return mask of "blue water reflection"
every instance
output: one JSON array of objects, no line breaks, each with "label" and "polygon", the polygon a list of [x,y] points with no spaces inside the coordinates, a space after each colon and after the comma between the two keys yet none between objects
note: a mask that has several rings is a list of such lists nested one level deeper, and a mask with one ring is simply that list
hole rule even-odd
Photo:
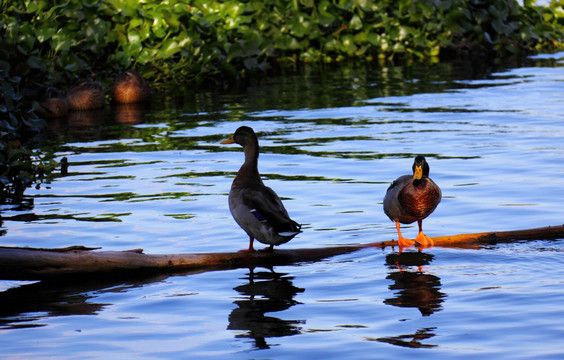
[{"label": "blue water reflection", "polygon": [[[382,212],[382,198],[391,180],[409,172],[414,154],[425,154],[444,200],[424,223],[428,236],[526,228],[562,224],[561,198],[564,157],[563,90],[563,53],[526,60],[520,67],[488,69],[462,64],[439,64],[425,67],[353,68],[260,80],[237,90],[195,93],[187,89],[153,101],[150,107],[105,108],[102,113],[84,114],[51,124],[52,138],[44,146],[57,159],[68,158],[68,174],[57,172],[37,189],[30,189],[22,205],[1,207],[2,246],[60,247],[78,244],[113,250],[142,248],[148,253],[226,252],[244,248],[248,239],[228,214],[227,193],[243,158],[242,149],[218,144],[242,124],[255,128],[262,148],[258,166],[266,184],[276,190],[294,219],[302,223],[304,232],[283,247],[288,248],[321,247],[383,241],[397,237],[395,226]],[[320,357],[326,359],[392,357],[445,359],[506,358],[562,358],[564,276],[563,239],[492,245],[473,249],[435,248],[398,254],[396,249],[366,249],[303,264],[131,278],[29,284],[0,281],[2,355],[11,358],[297,358]],[[412,224],[401,230],[413,238],[418,228]]]}]

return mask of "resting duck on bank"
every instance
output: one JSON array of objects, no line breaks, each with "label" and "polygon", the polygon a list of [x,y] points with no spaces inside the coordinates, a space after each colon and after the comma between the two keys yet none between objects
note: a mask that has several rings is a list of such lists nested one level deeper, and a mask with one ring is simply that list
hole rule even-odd
[{"label": "resting duck on bank", "polygon": [[53,87],[46,87],[41,90],[38,103],[39,105],[35,110],[38,115],[47,118],[56,118],[65,116],[68,112],[68,104],[66,98],[61,94],[59,90]]},{"label": "resting duck on bank", "polygon": [[389,187],[384,198],[384,211],[389,218],[395,222],[398,234],[398,242],[400,247],[414,245],[414,241],[410,239],[403,238],[400,231],[400,223],[409,224],[418,221],[419,231],[415,241],[424,247],[434,246],[432,239],[425,235],[422,230],[422,220],[431,214],[440,202],[442,194],[440,189],[429,176],[429,166],[424,156],[418,155],[415,159],[412,167],[413,171],[413,175],[404,175],[396,179]]},{"label": "resting duck on bank", "polygon": [[82,80],[73,85],[68,91],[67,96],[67,100],[70,110],[91,110],[100,108],[104,105],[105,99],[103,90],[100,82],[88,79],[86,80]]},{"label": "resting duck on bank", "polygon": [[240,126],[232,137],[220,143],[225,144],[237,143],[243,147],[245,159],[232,184],[228,199],[230,212],[239,226],[249,235],[249,248],[244,252],[254,252],[253,241],[255,239],[262,243],[271,245],[268,250],[272,250],[274,246],[288,242],[301,231],[301,225],[291,219],[277,194],[271,189],[264,185],[257,168],[259,152],[258,140],[252,128],[245,126]]},{"label": "resting duck on bank", "polygon": [[112,84],[111,91],[112,98],[115,102],[124,104],[129,103],[138,103],[148,101],[150,94],[150,87],[140,73],[134,70],[128,70],[123,73],[119,74],[114,80]]}]

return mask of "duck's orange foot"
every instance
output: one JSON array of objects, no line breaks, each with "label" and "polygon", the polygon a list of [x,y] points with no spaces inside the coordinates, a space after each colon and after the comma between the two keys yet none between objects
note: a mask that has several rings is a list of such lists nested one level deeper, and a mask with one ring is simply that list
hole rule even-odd
[{"label": "duck's orange foot", "polygon": [[255,251],[253,244],[254,238],[250,236],[249,239],[249,245],[248,249],[243,250],[239,250],[238,252],[249,253],[251,253]]},{"label": "duck's orange foot", "polygon": [[409,239],[404,237],[400,235],[398,239],[398,246],[399,244],[400,248],[405,247],[414,246],[415,244],[414,240]]},{"label": "duck's orange foot", "polygon": [[237,252],[244,253],[251,253],[255,252],[255,249],[253,248],[249,248],[251,249],[246,249],[240,250]]},{"label": "duck's orange foot", "polygon": [[423,248],[430,248],[434,246],[434,243],[432,239],[424,234],[422,231],[420,231],[415,239],[415,243],[419,244],[417,245]]}]

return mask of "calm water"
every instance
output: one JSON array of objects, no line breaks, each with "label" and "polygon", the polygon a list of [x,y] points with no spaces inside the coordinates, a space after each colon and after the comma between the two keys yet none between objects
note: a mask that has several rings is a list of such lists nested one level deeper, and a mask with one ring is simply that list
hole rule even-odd
[{"label": "calm water", "polygon": [[[226,202],[230,184],[244,157],[239,146],[218,144],[242,124],[253,127],[259,136],[262,153],[258,164],[267,184],[280,193],[292,217],[303,225],[304,232],[283,247],[296,248],[385,241],[397,237],[395,226],[382,212],[382,199],[390,180],[409,172],[414,154],[425,154],[431,166],[431,175],[443,190],[443,201],[423,225],[429,236],[558,225],[563,223],[564,98],[564,53],[533,57],[517,68],[478,69],[469,64],[447,64],[410,68],[345,69],[265,80],[233,92],[188,92],[155,98],[149,109],[106,108],[101,114],[84,114],[51,125],[56,141],[45,148],[70,161],[69,173],[29,191],[25,205],[1,208],[1,245],[59,247],[77,244],[118,251],[141,247],[148,253],[224,252],[246,248],[248,240],[232,219]],[[0,281],[0,358],[173,358],[294,359],[319,357],[325,359],[419,358],[424,359],[551,359],[564,358],[564,239],[495,245],[477,249],[431,248],[421,253],[411,250],[398,257],[393,249],[367,249],[311,263],[264,268],[201,272],[132,280],[43,283]],[[416,224],[402,230],[408,238],[416,236]]]}]

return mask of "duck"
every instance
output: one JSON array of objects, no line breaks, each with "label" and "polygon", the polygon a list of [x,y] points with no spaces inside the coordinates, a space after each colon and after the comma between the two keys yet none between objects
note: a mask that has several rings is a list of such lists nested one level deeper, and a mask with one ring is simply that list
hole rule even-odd
[{"label": "duck", "polygon": [[51,119],[63,117],[68,114],[68,104],[66,99],[57,88],[50,86],[41,89],[38,101],[38,105],[35,109],[35,111],[38,115],[48,119]]},{"label": "duck", "polygon": [[221,144],[230,144],[235,143],[243,146],[244,156],[244,161],[232,183],[228,198],[229,209],[235,221],[249,236],[249,248],[241,252],[251,252],[255,251],[253,244],[254,239],[270,246],[264,250],[273,251],[274,246],[286,243],[301,232],[301,225],[289,217],[288,213],[278,195],[269,187],[265,186],[258,171],[259,143],[256,135],[252,127],[242,126],[235,131],[232,137],[221,142]]},{"label": "duck", "polygon": [[[402,247],[412,246],[416,243],[423,247],[432,247],[433,243],[432,239],[424,234],[422,228],[422,221],[432,213],[440,202],[442,197],[442,193],[439,187],[429,176],[430,167],[423,155],[419,155],[415,157],[412,168],[414,174],[401,176],[392,182],[386,192],[383,203],[384,211],[387,216],[395,223],[398,234],[398,243],[400,247],[400,253]],[[400,230],[400,223],[404,224],[408,224],[418,221],[419,232],[414,241],[403,237]]]},{"label": "duck", "polygon": [[111,86],[111,95],[114,102],[125,104],[146,102],[150,96],[150,87],[140,73],[135,70],[131,69],[117,75]]},{"label": "duck", "polygon": [[69,88],[67,95],[67,100],[70,110],[94,110],[103,107],[105,100],[104,93],[100,82],[89,79],[79,81]]}]

